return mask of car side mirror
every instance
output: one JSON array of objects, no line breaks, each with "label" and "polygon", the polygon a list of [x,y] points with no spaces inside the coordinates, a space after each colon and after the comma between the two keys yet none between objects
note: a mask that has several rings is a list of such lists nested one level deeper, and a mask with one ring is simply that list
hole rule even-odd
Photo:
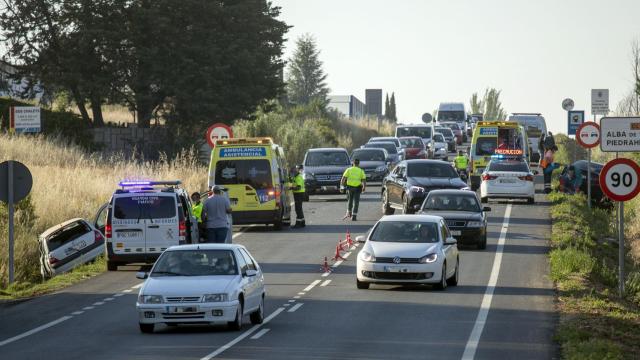
[{"label": "car side mirror", "polygon": [[248,271],[247,269],[243,275],[247,277],[252,277],[257,275],[257,270],[248,269]]},{"label": "car side mirror", "polygon": [[148,273],[143,271],[141,271],[136,273],[136,277],[137,279],[141,279],[143,280],[148,278]]},{"label": "car side mirror", "polygon": [[449,239],[448,237],[444,243],[444,245],[455,245],[457,244],[457,240],[455,238],[451,237]]},{"label": "car side mirror", "polygon": [[356,237],[356,242],[359,243],[365,243],[366,241],[366,237],[364,235],[360,235]]},{"label": "car side mirror", "polygon": [[482,211],[485,212],[489,212],[491,211],[491,207],[490,207],[484,206],[486,207],[483,207]]}]

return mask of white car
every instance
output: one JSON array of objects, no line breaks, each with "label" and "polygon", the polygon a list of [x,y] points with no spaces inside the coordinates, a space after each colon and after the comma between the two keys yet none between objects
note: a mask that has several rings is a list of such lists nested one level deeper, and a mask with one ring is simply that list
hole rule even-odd
[{"label": "white car", "polygon": [[393,215],[384,217],[377,222],[366,238],[360,236],[357,240],[365,243],[357,258],[357,288],[362,289],[368,289],[371,283],[384,284],[433,284],[439,289],[445,289],[448,285],[457,286],[459,276],[459,257],[456,239],[451,234],[443,218],[439,216],[425,215]]},{"label": "white car", "polygon": [[240,330],[243,316],[249,315],[252,324],[263,323],[265,290],[264,277],[259,265],[243,246],[234,244],[201,244],[169,247],[159,258],[149,273],[139,272],[135,276],[146,280],[140,290],[136,306],[139,316],[139,326],[142,333],[153,333],[155,324],[162,323],[172,325],[193,323],[226,324],[233,330]]},{"label": "white car", "polygon": [[502,158],[498,157],[491,160],[481,176],[482,180],[480,188],[481,201],[485,203],[491,198],[514,199],[526,199],[529,204],[533,204],[535,200],[535,193],[534,174],[530,169],[528,163],[521,158]]},{"label": "white car", "polygon": [[448,154],[447,150],[448,146],[446,141],[444,137],[441,133],[436,132],[433,136],[432,148],[431,149],[433,152],[433,159],[439,159],[444,161],[448,161]]}]

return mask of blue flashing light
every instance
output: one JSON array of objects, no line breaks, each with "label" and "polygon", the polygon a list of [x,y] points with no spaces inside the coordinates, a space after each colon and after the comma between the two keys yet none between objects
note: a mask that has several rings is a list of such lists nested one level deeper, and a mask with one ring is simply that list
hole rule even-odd
[{"label": "blue flashing light", "polygon": [[132,187],[153,186],[160,185],[177,186],[181,184],[181,181],[177,180],[173,180],[175,181],[121,181],[118,186],[125,187]]}]

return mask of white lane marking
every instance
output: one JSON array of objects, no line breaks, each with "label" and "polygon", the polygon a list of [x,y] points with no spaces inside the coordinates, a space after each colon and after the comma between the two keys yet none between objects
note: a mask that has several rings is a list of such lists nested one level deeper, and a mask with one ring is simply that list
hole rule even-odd
[{"label": "white lane marking", "polygon": [[511,204],[508,204],[506,208],[502,227],[495,255],[492,269],[489,281],[473,328],[465,347],[465,350],[462,356],[462,360],[473,360],[487,319],[498,278],[501,265],[506,236],[508,229],[511,210]]},{"label": "white lane marking", "polygon": [[300,297],[301,296],[297,295],[292,298],[296,299],[300,299]]},{"label": "white lane marking", "polygon": [[250,228],[257,226],[258,225],[252,224],[254,225],[250,225],[243,228],[238,232],[232,235],[232,239],[234,239],[239,236],[243,234]]},{"label": "white lane marking", "polygon": [[335,262],[332,266],[333,268],[337,268],[339,266],[343,263],[343,260],[339,260]]},{"label": "white lane marking", "polygon": [[322,277],[326,277],[330,275],[330,272],[326,272],[321,275]]},{"label": "white lane marking", "polygon": [[134,286],[131,287],[131,289],[137,289],[142,287],[144,283],[139,283],[141,284],[138,284]]},{"label": "white lane marking", "polygon": [[306,292],[310,291],[312,289],[322,281],[320,280],[314,280],[310,285],[306,287],[303,291]]},{"label": "white lane marking", "polygon": [[321,287],[325,287],[330,283],[331,283],[332,280],[328,279],[330,280],[326,280],[320,285]]},{"label": "white lane marking", "polygon": [[95,302],[95,303],[91,305],[95,306],[99,306],[104,304],[104,302]]},{"label": "white lane marking", "polygon": [[290,306],[290,304],[286,303],[282,305],[286,307]]},{"label": "white lane marking", "polygon": [[113,297],[109,297],[102,300],[105,301],[105,302],[114,300],[114,298]]},{"label": "white lane marking", "polygon": [[288,310],[289,313],[292,313],[299,309],[299,308],[303,306],[303,303],[299,303],[295,305]]},{"label": "white lane marking", "polygon": [[74,311],[76,312],[72,312],[71,315],[80,315],[85,312],[83,311]]},{"label": "white lane marking", "polygon": [[286,309],[281,307],[276,310],[266,318],[264,319],[263,324],[255,325],[244,333],[239,336],[228,343],[219,348],[215,351],[200,359],[202,360],[209,360],[217,356],[223,352],[230,348],[250,335],[265,325],[278,315]]},{"label": "white lane marking", "polygon": [[126,295],[123,293],[118,293],[111,296],[115,297],[120,297]]},{"label": "white lane marking", "polygon": [[289,303],[292,303],[296,301],[297,300],[288,300]]},{"label": "white lane marking", "polygon": [[0,342],[0,347],[16,341],[34,334],[58,324],[72,318],[72,316],[64,316],[48,323],[23,333],[7,339]]},{"label": "white lane marking", "polygon": [[268,332],[271,330],[269,329],[263,329],[261,330],[249,339],[256,340],[260,338]]},{"label": "white lane marking", "polygon": [[343,257],[345,259],[347,259],[351,254],[351,252],[348,252],[344,254]]},{"label": "white lane marking", "polygon": [[124,293],[130,293],[133,291],[131,289],[127,289],[122,291]]},{"label": "white lane marking", "polygon": [[94,309],[94,306],[88,306],[86,307],[85,307],[81,310],[85,310],[85,311]]},{"label": "white lane marking", "polygon": [[298,295],[302,295],[300,296],[307,294],[304,292],[299,292]]}]

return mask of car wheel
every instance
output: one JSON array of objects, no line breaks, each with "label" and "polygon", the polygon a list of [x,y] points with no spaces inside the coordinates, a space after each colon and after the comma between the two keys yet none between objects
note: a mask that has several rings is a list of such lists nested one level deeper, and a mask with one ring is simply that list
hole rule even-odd
[{"label": "car wheel", "polygon": [[139,323],[139,327],[141,332],[144,333],[153,333],[154,329],[154,324],[147,324]]},{"label": "car wheel", "polygon": [[413,209],[411,209],[408,198],[407,199],[406,195],[403,195],[402,200],[403,198],[403,214],[412,214],[414,213]]},{"label": "car wheel", "polygon": [[228,322],[228,326],[230,330],[236,331],[240,330],[242,326],[243,302],[240,299],[237,309],[236,314],[234,321]]},{"label": "car wheel", "polygon": [[487,241],[487,240],[486,233],[482,239],[478,241],[477,248],[481,250],[482,250],[486,249]]},{"label": "car wheel", "polygon": [[263,295],[258,309],[254,312],[250,314],[250,319],[252,324],[262,324],[264,319],[264,295]]},{"label": "car wheel", "polygon": [[366,282],[362,282],[356,279],[357,287],[359,289],[369,289],[370,285],[370,283]]},{"label": "car wheel", "polygon": [[458,285],[459,277],[459,259],[458,257],[457,261],[454,275],[446,281],[449,286],[456,286]]},{"label": "car wheel", "polygon": [[274,223],[274,230],[279,231],[283,229],[283,221],[282,216],[280,219],[275,222]]},{"label": "car wheel", "polygon": [[394,214],[395,210],[396,209],[391,208],[388,198],[388,194],[387,191],[384,191],[382,197],[382,211],[384,215],[390,215]]},{"label": "car wheel", "polygon": [[442,275],[439,283],[435,285],[436,289],[441,290],[443,290],[447,288],[446,269],[446,263],[444,263],[443,266],[442,271]]},{"label": "car wheel", "polygon": [[107,270],[110,271],[117,271],[119,263],[114,262],[110,261],[107,261]]},{"label": "car wheel", "polygon": [[529,198],[527,200],[527,204],[534,204],[535,202],[535,201],[534,197]]},{"label": "car wheel", "polygon": [[488,197],[481,197],[481,203],[487,203],[488,201]]}]

